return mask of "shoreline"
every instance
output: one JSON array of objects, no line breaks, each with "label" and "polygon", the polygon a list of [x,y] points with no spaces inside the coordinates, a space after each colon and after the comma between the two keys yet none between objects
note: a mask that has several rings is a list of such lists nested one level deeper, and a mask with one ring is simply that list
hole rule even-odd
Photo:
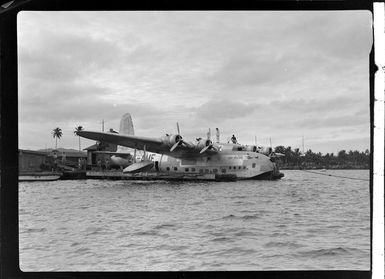
[{"label": "shoreline", "polygon": [[278,164],[279,169],[282,170],[370,170],[370,168],[368,167],[363,166],[361,167],[345,167],[347,166],[341,167],[303,167],[289,166],[291,167],[285,166],[279,166]]}]

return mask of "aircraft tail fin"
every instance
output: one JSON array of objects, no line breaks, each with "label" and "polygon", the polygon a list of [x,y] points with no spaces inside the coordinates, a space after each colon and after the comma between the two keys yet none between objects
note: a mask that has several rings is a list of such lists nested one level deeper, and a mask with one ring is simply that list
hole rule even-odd
[{"label": "aircraft tail fin", "polygon": [[[132,119],[130,113],[127,113],[123,115],[121,120],[120,123],[119,133],[125,135],[134,135],[134,129]],[[118,146],[117,151],[118,152],[127,152],[131,150],[130,148],[122,146]]]},{"label": "aircraft tail fin", "polygon": [[128,113],[127,113],[123,115],[121,120],[120,123],[120,127],[119,132],[120,134],[129,135],[134,135],[134,129],[132,119],[130,114]]}]

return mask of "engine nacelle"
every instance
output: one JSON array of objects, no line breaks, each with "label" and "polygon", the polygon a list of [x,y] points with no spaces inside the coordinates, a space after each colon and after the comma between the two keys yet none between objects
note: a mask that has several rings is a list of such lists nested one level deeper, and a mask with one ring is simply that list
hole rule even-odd
[{"label": "engine nacelle", "polygon": [[258,151],[261,153],[267,156],[269,156],[272,152],[272,148],[270,147],[263,147]]},{"label": "engine nacelle", "polygon": [[177,134],[175,135],[166,135],[166,136],[162,138],[163,143],[168,146],[171,147],[178,142],[183,139],[181,135]]},{"label": "engine nacelle", "polygon": [[199,150],[201,150],[207,146],[212,145],[212,141],[208,139],[200,139],[197,144],[196,147]]},{"label": "engine nacelle", "polygon": [[245,148],[246,151],[255,152],[257,152],[257,146],[253,145],[247,145]]},{"label": "engine nacelle", "polygon": [[182,136],[178,134],[176,135],[171,135],[169,139],[170,145],[170,146],[174,146],[173,145],[181,140],[182,140]]}]

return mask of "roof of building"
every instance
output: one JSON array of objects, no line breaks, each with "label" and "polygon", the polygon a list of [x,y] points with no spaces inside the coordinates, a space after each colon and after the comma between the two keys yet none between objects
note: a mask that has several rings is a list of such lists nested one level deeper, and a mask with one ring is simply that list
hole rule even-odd
[{"label": "roof of building", "polygon": [[46,156],[47,154],[46,152],[40,151],[29,150],[19,149],[19,154],[21,153],[25,153],[37,155]]},{"label": "roof of building", "polygon": [[87,154],[83,152],[60,152],[58,153],[59,157],[60,155],[64,155],[62,154],[64,153],[66,157],[77,157],[81,158],[79,157],[86,158],[87,156]]},{"label": "roof of building", "polygon": [[[87,154],[85,152],[73,151],[67,151],[69,152],[64,151],[52,150],[57,152],[57,154],[59,157],[63,155],[63,152],[67,158],[68,157],[85,158],[87,157]],[[27,150],[19,149],[19,153],[26,153],[35,155],[46,156],[50,157],[53,155],[52,152],[53,151],[41,151]]]},{"label": "roof of building", "polygon": [[83,149],[84,150],[88,150],[92,151],[97,150],[98,146],[98,144],[93,144],[95,145],[92,145]]}]

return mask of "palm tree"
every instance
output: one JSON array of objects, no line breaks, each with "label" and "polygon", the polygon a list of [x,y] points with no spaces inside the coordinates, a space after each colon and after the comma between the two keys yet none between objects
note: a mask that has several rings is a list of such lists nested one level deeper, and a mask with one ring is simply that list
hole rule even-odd
[{"label": "palm tree", "polygon": [[58,137],[60,139],[62,135],[62,130],[58,127],[56,128],[52,131],[52,133],[53,137],[57,139],[56,140],[55,149],[57,149],[57,141]]},{"label": "palm tree", "polygon": [[[77,126],[79,127],[75,127],[74,135],[75,134],[76,136],[78,132],[83,130],[83,127],[81,126]],[[80,136],[78,136],[79,138],[79,153],[81,150],[81,145]]]}]

